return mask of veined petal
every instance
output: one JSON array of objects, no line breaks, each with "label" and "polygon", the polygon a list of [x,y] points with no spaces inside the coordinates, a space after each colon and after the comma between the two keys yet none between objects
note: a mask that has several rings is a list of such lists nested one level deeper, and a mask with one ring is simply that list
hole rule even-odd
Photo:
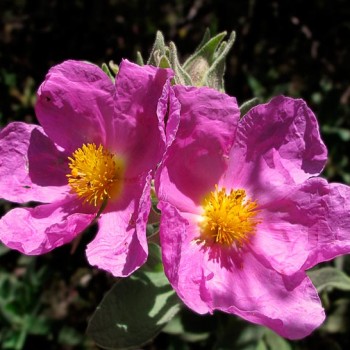
[{"label": "veined petal", "polygon": [[38,100],[35,108],[37,117],[40,123],[48,136],[57,144],[63,148],[69,153],[73,152],[83,144],[88,142],[98,144],[105,144],[106,138],[106,130],[112,124],[113,112],[113,100],[115,88],[109,77],[99,68],[92,64],[80,61],[68,60],[50,69],[45,80],[41,85],[38,91]]},{"label": "veined petal", "polygon": [[340,255],[350,253],[350,240],[349,236],[350,218],[350,187],[340,184],[329,184],[323,178],[312,178],[290,191],[287,195],[268,204],[261,211],[261,221],[256,234],[252,240],[252,249],[258,254],[265,257],[278,272],[290,275],[312,267],[321,262],[330,260]]},{"label": "veined petal", "polygon": [[17,208],[13,209],[0,219],[0,240],[11,249],[15,249],[27,255],[40,255],[71,241],[91,223],[95,215],[90,209],[90,213],[85,206],[84,210],[80,203],[76,201],[76,198],[72,196],[60,201],[55,202],[50,204],[40,205],[34,208]]},{"label": "veined petal", "polygon": [[299,339],[308,335],[323,322],[325,315],[316,291],[311,282],[305,274],[296,286],[291,277],[284,276],[273,269],[266,260],[260,260],[248,249],[241,251],[215,249],[201,245],[195,240],[199,235],[196,216],[182,213],[168,203],[161,202],[162,217],[160,233],[164,267],[167,277],[181,299],[192,309],[201,314],[218,310],[237,315],[251,322],[266,326],[283,336],[292,339]]},{"label": "veined petal", "polygon": [[202,88],[174,86],[175,95],[181,106],[179,127],[174,141],[168,149],[163,162],[160,167],[156,179],[156,185],[158,196],[161,200],[170,202],[180,209],[198,206],[204,197],[219,180],[227,165],[227,157],[233,141],[239,117],[239,110],[235,99],[224,94],[206,87]]},{"label": "veined petal", "polygon": [[302,208],[304,214],[310,221],[309,232],[308,236],[309,240],[309,256],[303,268],[308,269],[321,262],[328,261],[338,256],[350,253],[350,238],[349,234],[350,222],[350,187],[342,184],[334,183],[327,183],[327,181],[321,178],[312,178],[300,187],[293,196],[299,208]]},{"label": "veined petal", "polygon": [[212,278],[211,272],[207,273],[203,268],[204,264],[203,260],[204,256],[198,253],[198,247],[194,240],[196,233],[191,231],[192,226],[190,226],[187,218],[183,217],[175,207],[168,203],[160,201],[157,207],[161,210],[160,239],[162,251],[162,259],[166,276],[174,289],[186,305],[198,313],[202,314],[214,312],[210,305],[211,299],[210,295],[205,287],[206,280]]},{"label": "veined petal", "polygon": [[300,339],[307,336],[324,322],[325,314],[316,290],[311,281],[305,274],[303,279],[296,284],[292,277],[285,276],[272,269],[254,256],[251,252],[245,251],[239,265],[233,265],[231,269],[222,268],[214,260],[207,260],[206,271],[212,271],[214,277],[207,283],[206,287],[212,296],[212,308],[237,315],[251,322],[269,327],[281,336],[290,339]]},{"label": "veined petal", "polygon": [[161,135],[157,110],[158,101],[162,94],[163,88],[166,82],[173,74],[170,69],[163,69],[150,66],[140,66],[132,63],[124,59],[120,64],[120,68],[116,78],[115,113],[115,117],[109,127],[106,144],[108,148],[125,157],[128,164],[127,168],[128,176],[134,176],[141,173],[146,172],[155,167],[161,159],[165,149],[164,141]]},{"label": "veined petal", "polygon": [[19,122],[13,122],[3,129],[0,134],[0,150],[1,154],[0,169],[0,188],[1,196],[6,199],[13,202],[22,203],[30,201],[49,202],[63,198],[69,191],[66,177],[67,169],[67,157],[63,152],[59,151],[52,141],[47,137],[40,126],[32,125]]},{"label": "veined petal", "polygon": [[304,101],[281,96],[273,99],[268,103],[257,106],[247,113],[238,126],[235,143],[231,151],[229,167],[222,181],[223,186],[237,188],[244,188],[251,194],[260,198],[261,202],[266,202],[274,192],[278,191],[280,186],[299,184],[311,177],[319,174],[325,165],[327,157],[327,150],[320,137],[317,121],[313,113],[306,105]]},{"label": "veined petal", "polygon": [[168,148],[174,140],[179,126],[180,118],[180,112],[181,106],[179,102],[171,85],[170,80],[168,80],[164,86],[162,94],[158,102],[157,112],[159,120],[161,134],[165,144]]},{"label": "veined petal", "polygon": [[[251,322],[269,327],[285,338],[299,339],[308,335],[323,322],[325,315],[316,291],[304,271],[320,262],[325,261],[350,251],[348,236],[350,224],[349,203],[350,188],[344,185],[330,184],[319,178],[312,178],[322,170],[326,160],[326,149],[320,137],[316,119],[303,101],[282,97],[273,99],[270,103],[255,107],[240,121],[232,148],[226,163],[222,163],[221,148],[216,146],[217,154],[213,151],[210,157],[202,156],[208,148],[200,133],[194,134],[186,115],[187,105],[177,96],[181,105],[181,119],[176,139],[167,150],[165,158],[158,170],[156,184],[160,201],[159,206],[162,211],[160,235],[165,273],[179,296],[190,308],[199,313],[212,313],[215,309],[235,314]],[[212,133],[221,135],[220,130],[213,130],[208,124],[207,128]],[[197,148],[193,147],[194,140],[200,140]],[[200,125],[192,115],[189,119]],[[202,111],[205,116],[211,115],[208,111]]]},{"label": "veined petal", "polygon": [[146,261],[148,254],[148,249],[146,237],[146,226],[151,204],[150,199],[150,181],[151,177],[149,174],[147,178],[140,182],[145,186],[126,186],[123,198],[107,207],[99,220],[99,229],[96,237],[88,246],[86,252],[89,263],[107,271],[116,276],[121,277],[125,277],[129,275],[142,265]]}]

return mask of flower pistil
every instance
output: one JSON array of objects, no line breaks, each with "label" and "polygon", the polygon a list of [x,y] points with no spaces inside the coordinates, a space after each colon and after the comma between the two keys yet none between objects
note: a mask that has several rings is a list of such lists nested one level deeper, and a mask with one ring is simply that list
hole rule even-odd
[{"label": "flower pistil", "polygon": [[123,182],[123,177],[125,170],[125,163],[123,159],[107,150],[101,145],[97,146],[93,143],[88,143],[77,149],[69,158],[69,166],[71,173],[67,175],[69,184],[71,188],[79,197],[84,199],[84,201],[94,205],[94,206],[101,205],[105,199],[115,198],[121,193]]},{"label": "flower pistil", "polygon": [[210,192],[208,196],[204,199],[203,206],[203,213],[201,217],[200,226],[201,235],[199,240],[207,245],[217,244],[224,247],[232,247],[241,248],[248,240],[250,236],[254,234],[259,221],[257,217],[257,202],[248,198],[244,189],[231,190],[227,195],[225,188],[219,189],[217,185],[215,190]]}]

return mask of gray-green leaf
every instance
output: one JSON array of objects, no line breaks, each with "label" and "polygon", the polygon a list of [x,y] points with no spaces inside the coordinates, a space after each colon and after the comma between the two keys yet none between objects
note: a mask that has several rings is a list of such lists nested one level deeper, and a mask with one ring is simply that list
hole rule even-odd
[{"label": "gray-green leaf", "polygon": [[292,348],[289,342],[272,331],[268,330],[266,330],[266,331],[263,338],[268,349],[271,350],[291,350]]},{"label": "gray-green leaf", "polygon": [[327,288],[334,288],[339,289],[345,291],[350,291],[350,279],[345,273],[338,269],[333,267],[325,267],[312,271],[308,271],[308,275],[319,292]]},{"label": "gray-green leaf", "polygon": [[133,349],[139,347],[148,342],[158,334],[161,330],[174,316],[179,311],[181,304],[177,296],[169,284],[163,272],[144,272],[139,270],[129,278],[119,280],[106,295],[90,320],[88,327],[87,332],[99,346],[105,349]]}]

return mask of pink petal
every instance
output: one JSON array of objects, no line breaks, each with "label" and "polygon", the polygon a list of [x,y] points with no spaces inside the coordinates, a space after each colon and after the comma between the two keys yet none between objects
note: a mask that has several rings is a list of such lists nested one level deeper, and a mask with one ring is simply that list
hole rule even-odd
[{"label": "pink petal", "polygon": [[333,183],[328,184],[326,180],[319,178],[314,178],[307,181],[293,197],[304,214],[310,222],[309,229],[309,242],[308,248],[310,252],[308,259],[304,266],[305,269],[310,268],[321,262],[328,261],[338,256],[350,253],[350,191],[350,187],[342,184]]},{"label": "pink petal", "polygon": [[212,309],[209,304],[210,302],[210,296],[204,287],[207,280],[212,278],[211,273],[203,270],[203,259],[198,253],[198,247],[193,240],[196,235],[191,229],[188,221],[185,217],[181,216],[177,209],[168,203],[160,201],[158,206],[161,211],[160,235],[160,239],[162,251],[162,260],[164,267],[164,271],[172,286],[180,297],[188,307],[200,314],[212,313]]},{"label": "pink petal", "polygon": [[299,184],[312,176],[317,175],[323,170],[327,157],[327,150],[320,137],[316,118],[312,112],[302,100],[297,100],[280,96],[273,99],[268,103],[255,107],[243,118],[238,127],[236,140],[231,152],[229,168],[221,184],[227,187],[240,188],[246,188],[250,194],[255,196],[262,201],[268,201],[271,194],[287,184]]},{"label": "pink petal", "polygon": [[36,106],[36,114],[40,123],[49,137],[56,143],[65,149],[68,153],[72,153],[84,143],[88,143],[105,144],[105,129],[110,127],[113,116],[113,98],[115,91],[113,84],[108,76],[99,68],[91,63],[69,60],[50,69],[45,80],[41,85],[38,92],[38,100]]},{"label": "pink petal", "polygon": [[68,188],[66,175],[68,171],[66,155],[59,151],[53,143],[44,133],[41,127],[33,125],[17,122],[10,124],[0,132],[0,150],[1,154],[0,169],[0,191],[2,197],[13,202],[22,203],[30,201],[49,202],[62,198],[69,190]]},{"label": "pink petal", "polygon": [[176,96],[181,106],[180,124],[177,133],[176,138],[168,150],[164,160],[158,171],[156,185],[158,196],[161,200],[170,202],[180,209],[191,208],[200,204],[203,198],[218,182],[227,165],[227,156],[232,145],[239,116],[239,110],[235,99],[217,91],[207,88],[202,88],[174,86]]},{"label": "pink petal", "polygon": [[150,66],[140,66],[123,59],[116,79],[115,117],[109,126],[107,144],[109,148],[119,154],[124,155],[127,161],[129,160],[128,169],[128,176],[134,176],[155,167],[160,160],[163,154],[165,145],[161,135],[157,113],[157,109],[158,101],[162,94],[163,87],[166,82],[173,74],[171,70],[167,69],[162,69]]},{"label": "pink petal", "polygon": [[62,245],[71,241],[89,225],[93,219],[95,214],[87,212],[87,209],[83,210],[80,204],[72,197],[68,197],[64,200],[58,201],[51,204],[40,205],[34,208],[16,208],[8,212],[0,221],[0,240],[7,246],[12,249],[16,249],[22,253],[30,255],[37,255],[46,253]]},{"label": "pink petal", "polygon": [[185,304],[198,313],[211,313],[216,309],[237,315],[251,322],[269,327],[284,337],[292,339],[302,338],[308,335],[323,322],[325,315],[316,291],[309,279],[305,275],[296,287],[292,279],[282,275],[272,269],[266,260],[260,260],[248,249],[240,251],[224,251],[220,249],[206,248],[196,242],[199,233],[195,215],[181,213],[169,204],[164,202],[159,204],[162,211],[161,232],[161,241],[163,260],[165,272],[171,284]]},{"label": "pink petal", "polygon": [[212,271],[213,277],[206,286],[212,297],[212,308],[237,315],[251,322],[269,327],[281,336],[291,339],[300,339],[305,337],[321,325],[325,318],[325,314],[317,293],[309,278],[305,274],[303,279],[296,286],[293,277],[283,276],[258,259],[248,251],[244,251],[242,255],[242,260],[239,265],[232,265],[230,269],[223,268],[219,263],[212,260],[207,261],[205,271]]},{"label": "pink petal", "polygon": [[96,237],[88,246],[86,252],[89,263],[107,271],[116,276],[121,277],[125,277],[129,275],[137,269],[146,261],[148,253],[148,249],[146,237],[146,226],[151,204],[150,199],[150,176],[143,180],[144,188],[135,186],[126,186],[123,198],[108,206],[99,220],[99,229]]},{"label": "pink petal", "polygon": [[312,267],[321,262],[327,261],[341,255],[350,253],[350,239],[349,235],[350,221],[350,187],[339,184],[329,184],[323,178],[312,178],[288,193],[281,199],[277,199],[268,204],[261,212],[261,222],[255,235],[252,239],[252,249],[258,254],[265,257],[273,267],[281,273],[290,275]]},{"label": "pink petal", "polygon": [[[157,114],[160,120],[160,130],[165,144],[168,148],[174,140],[179,126],[180,118],[180,112],[181,106],[176,96],[171,84],[170,80],[168,80],[163,88],[163,92],[158,102]],[[166,123],[166,129],[163,128]]]}]

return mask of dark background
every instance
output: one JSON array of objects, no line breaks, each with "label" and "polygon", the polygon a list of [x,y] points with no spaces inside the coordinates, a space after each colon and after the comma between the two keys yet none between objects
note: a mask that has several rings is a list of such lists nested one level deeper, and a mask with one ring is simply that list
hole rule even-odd
[{"label": "dark background", "polygon": [[[237,40],[227,60],[226,92],[237,97],[239,104],[253,97],[261,97],[264,101],[278,93],[303,98],[315,112],[319,120],[322,136],[329,150],[329,163],[323,175],[332,181],[350,183],[349,147],[350,135],[350,2],[346,0],[285,0],[237,0],[157,1],[111,0],[100,1],[66,0],[0,0],[0,127],[14,120],[36,122],[34,112],[35,92],[50,67],[67,59],[85,59],[100,65],[111,60],[118,64],[123,57],[134,61],[138,50],[147,59],[157,30],[161,30],[167,41],[175,41],[183,61],[199,43],[206,27],[214,33],[236,30]],[[92,231],[83,240],[74,255],[70,254],[70,247],[63,247],[43,257],[33,258],[24,257],[0,247],[0,349],[36,349],[41,346],[47,349],[97,349],[84,333],[88,319],[105,292],[113,282],[109,276],[88,267],[84,254],[84,242],[91,239]],[[346,349],[349,345],[349,310],[348,303],[339,310],[339,300],[349,300],[349,294],[334,291],[322,297],[328,315],[336,318],[337,323],[325,327],[303,341],[286,343],[292,348],[301,349]],[[229,346],[220,338],[230,333],[229,326],[241,328],[224,317],[200,318],[187,312],[184,318],[193,318],[201,333],[210,331],[210,337],[203,340],[161,333],[147,349],[232,349],[239,336],[233,335]],[[36,326],[35,330],[21,337],[25,317]],[[257,343],[248,344],[236,349],[257,349]],[[2,202],[3,211],[10,209],[10,204]],[[346,270],[348,265],[342,261],[337,265]],[[270,344],[266,349],[276,349]]]}]

